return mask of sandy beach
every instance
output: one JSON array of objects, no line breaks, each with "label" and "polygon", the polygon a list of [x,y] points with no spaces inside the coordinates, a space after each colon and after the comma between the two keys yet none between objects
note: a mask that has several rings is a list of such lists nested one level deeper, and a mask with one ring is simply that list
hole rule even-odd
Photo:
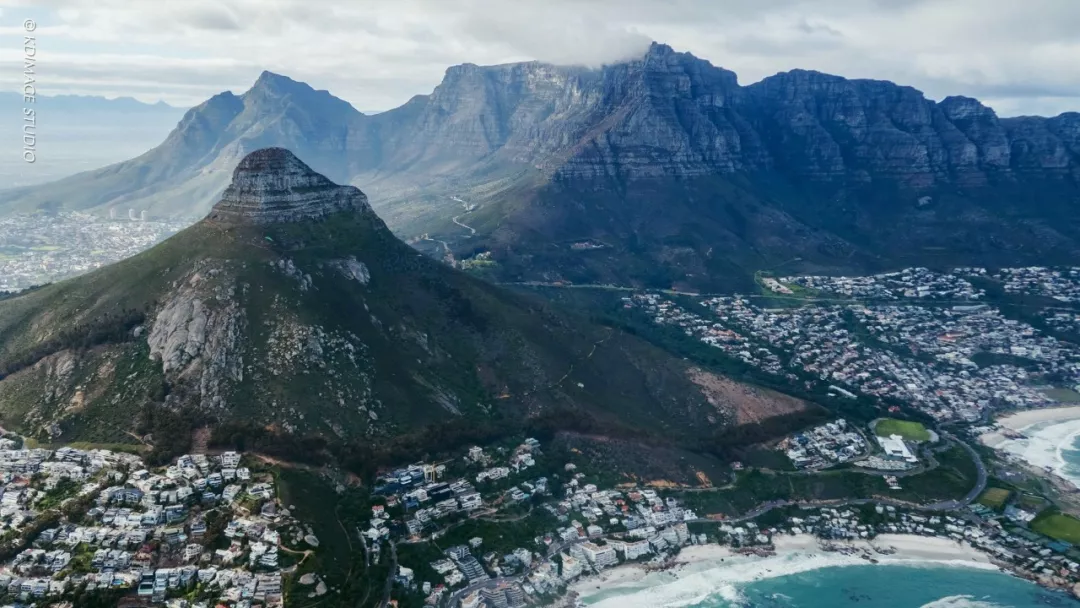
[{"label": "sandy beach", "polygon": [[969,545],[945,538],[910,535],[881,535],[870,541],[831,542],[839,551],[825,551],[825,544],[813,535],[774,536],[775,555],[768,557],[747,556],[736,553],[726,546],[713,544],[685,547],[677,558],[678,565],[662,572],[650,572],[639,565],[626,565],[607,570],[598,575],[584,578],[569,587],[589,604],[598,601],[600,606],[616,603],[620,595],[638,592],[643,589],[684,582],[698,588],[719,583],[745,582],[786,575],[824,567],[867,564],[871,558],[881,565],[897,564],[936,563],[990,569],[997,569],[987,556]]},{"label": "sandy beach", "polygon": [[[995,421],[998,426],[1015,431],[1040,423],[1049,422],[1062,422],[1080,419],[1080,406],[1065,406],[1061,407],[1044,408],[1021,411],[1002,416]],[[996,447],[1008,440],[1001,432],[993,431],[980,435],[980,442],[989,447]]]},{"label": "sandy beach", "polygon": [[[1057,499],[1076,507],[1080,502],[1074,492],[1080,485],[1080,465],[1077,440],[1080,436],[1080,405],[1020,411],[998,418],[995,429],[980,436],[979,442],[1004,454],[1029,473],[1050,480],[1057,492]],[[1005,436],[1015,431],[1012,437]]]},{"label": "sandy beach", "polygon": [[1080,406],[1061,406],[1063,407],[1042,408],[1015,412],[1002,417],[995,421],[1000,425],[1015,430],[1041,422],[1070,420],[1080,418]]},{"label": "sandy beach", "polygon": [[[675,582],[700,569],[721,566],[725,563],[744,563],[750,559],[734,552],[729,547],[716,544],[708,544],[686,547],[680,553],[677,560],[680,565],[664,571],[650,571],[638,564],[628,564],[605,570],[597,575],[582,577],[568,587],[571,596],[589,598],[601,594],[625,592],[629,593],[644,588]],[[573,606],[574,602],[567,602],[559,606]]]},{"label": "sandy beach", "polygon": [[[972,566],[993,567],[988,556],[970,545],[946,538],[899,534],[883,534],[870,541],[835,542],[834,545],[860,551],[870,551],[872,557],[881,563],[894,562],[969,562]],[[808,535],[776,537],[775,542],[778,554],[794,551],[821,551],[820,544],[816,538]],[[877,553],[879,549],[895,551],[893,553]]]}]

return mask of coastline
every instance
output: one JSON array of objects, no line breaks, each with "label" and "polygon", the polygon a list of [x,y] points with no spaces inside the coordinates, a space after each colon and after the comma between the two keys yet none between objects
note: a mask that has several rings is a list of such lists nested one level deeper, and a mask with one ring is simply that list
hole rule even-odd
[{"label": "coastline", "polygon": [[[626,564],[580,579],[568,586],[562,607],[625,608],[697,605],[716,598],[736,603],[747,584],[829,568],[872,565],[941,568],[964,568],[1003,573],[1045,588],[1067,591],[1080,598],[1080,585],[1070,588],[1012,564],[999,561],[993,555],[962,541],[948,537],[907,534],[882,534],[870,540],[826,541],[809,534],[774,536],[771,550],[751,554],[741,553],[729,546],[714,544],[687,546],[666,565]],[[1062,452],[1080,435],[1080,404],[1010,412],[994,421],[994,429],[978,437],[980,443],[1009,455],[1034,473],[1051,480],[1062,494],[1074,493],[1080,485],[1080,474],[1068,477]]]},{"label": "coastline", "polygon": [[[969,545],[947,538],[900,534],[883,534],[871,540],[823,541],[812,535],[801,534],[793,536],[775,536],[773,554],[765,557],[741,554],[727,546],[714,544],[688,546],[680,552],[673,567],[663,571],[651,571],[639,564],[622,565],[577,581],[568,587],[571,607],[577,599],[602,608],[619,605],[628,607],[628,596],[645,591],[659,591],[661,587],[675,583],[685,584],[685,593],[693,595],[716,592],[723,593],[725,586],[733,593],[735,585],[830,567],[876,564],[915,566],[929,564],[1003,571],[988,555]],[[660,599],[652,596],[643,605]]]},{"label": "coastline", "polygon": [[[843,541],[831,542],[835,546],[866,553],[883,564],[890,563],[930,562],[997,570],[1001,568],[993,563],[990,556],[969,544],[949,538],[908,534],[882,534],[871,540]],[[794,537],[778,537],[776,544],[778,552],[783,550],[823,551],[820,540],[809,535],[803,535]],[[878,553],[877,550],[891,550],[891,553]]]},{"label": "coastline", "polygon": [[[1080,406],[1074,405],[1040,408],[1011,412],[993,421],[998,426],[1017,432],[1024,428],[1037,424],[1047,422],[1064,422],[1080,418]],[[985,444],[989,445],[984,438],[991,441],[996,439],[998,443],[1006,439],[1000,432],[992,431],[981,436],[980,440]]]},{"label": "coastline", "polygon": [[1080,435],[1080,406],[1071,405],[1059,407],[1028,410],[1011,413],[996,420],[996,429],[980,435],[979,442],[1023,463],[1025,467],[1033,473],[1047,478],[1064,494],[1069,494],[1080,486],[1080,477],[1075,465],[1070,466],[1064,452],[1070,450]]}]

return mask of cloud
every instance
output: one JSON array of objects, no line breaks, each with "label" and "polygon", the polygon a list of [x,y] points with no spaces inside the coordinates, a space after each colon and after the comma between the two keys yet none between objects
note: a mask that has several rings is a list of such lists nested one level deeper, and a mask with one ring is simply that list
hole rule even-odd
[{"label": "cloud", "polygon": [[241,26],[236,15],[223,6],[192,6],[182,13],[183,21],[190,27],[201,30],[240,30]]},{"label": "cloud", "polygon": [[519,3],[513,11],[499,10],[495,3],[472,2],[477,10],[454,15],[460,26],[459,32],[478,44],[504,50],[509,55],[516,55],[558,64],[575,64],[595,67],[643,55],[653,40],[631,24],[618,22],[608,13],[606,4],[595,2],[564,3],[556,1],[545,3]]},{"label": "cloud", "polygon": [[0,28],[0,85],[14,87],[20,76],[19,24],[24,15],[37,19],[41,54],[40,87],[43,92],[130,94],[144,100],[192,105],[225,88],[243,92],[265,68],[323,87],[363,108],[386,109],[434,88],[449,65],[467,62],[486,64],[533,59],[594,66],[640,54],[655,39],[737,72],[743,84],[792,68],[814,69],[850,77],[886,79],[918,88],[934,99],[956,94],[987,98],[1003,114],[1080,110],[1080,4],[1074,0],[861,0],[665,0],[369,0],[352,4],[335,0],[187,0],[183,2],[133,2],[129,0],[7,0]]}]

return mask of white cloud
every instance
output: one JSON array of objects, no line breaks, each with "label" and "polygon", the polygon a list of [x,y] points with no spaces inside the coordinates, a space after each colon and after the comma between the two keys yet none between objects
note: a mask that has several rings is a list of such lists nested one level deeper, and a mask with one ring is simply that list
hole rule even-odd
[{"label": "white cloud", "polygon": [[362,109],[386,109],[434,88],[448,65],[466,62],[485,64],[530,59],[593,65],[638,54],[652,38],[737,72],[744,84],[783,70],[804,67],[851,77],[887,79],[919,88],[935,99],[958,93],[987,99],[1004,114],[1080,110],[1080,2],[1073,0],[731,0],[370,0],[359,2],[320,0],[186,0],[182,2],[147,2],[127,0],[8,0],[0,25],[0,84],[14,87],[19,78],[21,21],[24,13],[38,20],[41,91],[126,95],[192,105],[223,89],[245,90],[263,69],[270,69],[330,90]]}]

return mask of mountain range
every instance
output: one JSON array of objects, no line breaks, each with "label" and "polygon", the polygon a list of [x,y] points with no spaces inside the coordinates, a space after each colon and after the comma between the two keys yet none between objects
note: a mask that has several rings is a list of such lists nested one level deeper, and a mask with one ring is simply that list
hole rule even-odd
[{"label": "mountain range", "polygon": [[740,418],[749,403],[767,403],[767,416],[806,409],[799,400],[725,380],[620,331],[578,319],[538,300],[514,294],[431,259],[394,237],[357,187],[336,185],[282,148],[265,148],[247,154],[235,168],[228,186],[207,217],[148,251],[83,276],[0,299],[0,424],[45,440],[129,441],[138,421],[159,412],[191,412],[209,424],[241,423],[297,436],[316,436],[375,445],[431,427],[448,437],[447,424],[457,421],[479,428],[565,412],[667,438],[706,438]]},{"label": "mountain range", "polygon": [[[60,95],[56,96],[38,95],[33,103],[38,125],[37,157],[34,163],[26,163],[20,155],[0,156],[0,183],[7,187],[37,185],[131,158],[157,146],[175,126],[186,110],[160,102],[154,104],[144,103],[131,98],[110,99],[94,96]],[[19,92],[0,92],[0,137],[4,141],[21,141],[25,108],[29,107]]]},{"label": "mountain range", "polygon": [[[121,114],[131,115],[173,113],[182,115],[186,108],[176,107],[161,101],[153,103],[142,102],[130,97],[109,98],[92,95],[37,95],[35,103],[38,108],[54,113],[58,120],[73,120],[78,117],[90,114],[95,116]],[[0,91],[0,107],[6,108],[25,107],[26,103],[22,93]]]},{"label": "mountain range", "polygon": [[504,281],[613,282],[706,289],[746,284],[754,271],[863,271],[910,265],[1054,263],[1075,260],[1080,252],[1080,115],[1002,118],[973,98],[950,97],[936,103],[910,87],[794,69],[742,87],[734,73],[656,42],[643,57],[595,69],[530,62],[492,66],[454,65],[430,95],[419,95],[397,108],[368,117],[330,94],[267,71],[244,95],[221,93],[189,111],[161,145],[134,159],[46,185],[0,193],[0,209],[135,207],[160,215],[204,215],[227,185],[233,168],[247,152],[270,145],[287,147],[332,179],[362,187],[393,230],[415,245],[461,261],[484,254],[487,271]]}]

